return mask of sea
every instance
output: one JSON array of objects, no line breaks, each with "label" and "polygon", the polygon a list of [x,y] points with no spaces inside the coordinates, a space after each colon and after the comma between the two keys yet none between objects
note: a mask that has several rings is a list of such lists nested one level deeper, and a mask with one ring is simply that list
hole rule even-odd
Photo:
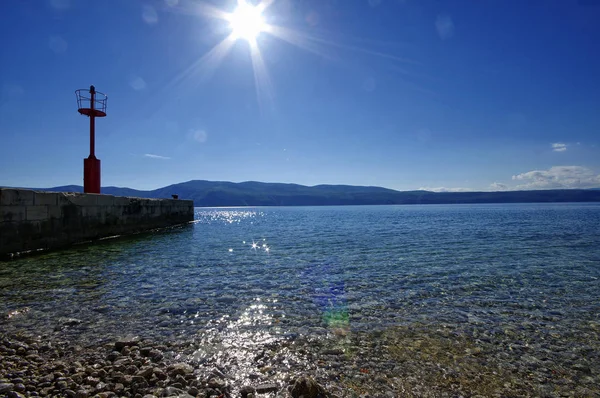
[{"label": "sea", "polygon": [[395,394],[443,396],[457,384],[472,395],[600,396],[600,203],[550,203],[546,204],[493,204],[293,207],[195,208],[195,221],[187,225],[126,238],[113,239],[0,263],[0,332],[24,332],[73,341],[83,346],[102,345],[128,335],[156,341],[176,341],[187,349],[174,354],[199,365],[217,364],[241,384],[252,380],[253,372],[270,372],[275,380],[284,380],[286,373],[306,371],[341,391],[390,391]]}]

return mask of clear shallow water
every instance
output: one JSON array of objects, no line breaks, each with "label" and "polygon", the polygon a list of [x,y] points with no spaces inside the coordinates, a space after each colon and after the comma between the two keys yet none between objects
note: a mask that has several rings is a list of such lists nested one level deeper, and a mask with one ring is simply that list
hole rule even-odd
[{"label": "clear shallow water", "polygon": [[[600,204],[514,204],[506,205],[461,205],[196,209],[196,223],[172,231],[107,242],[0,264],[0,314],[28,308],[27,312],[4,319],[0,331],[22,330],[81,341],[85,344],[100,343],[128,334],[154,339],[187,339],[195,345],[192,358],[201,362],[227,355],[222,361],[238,362],[232,371],[242,380],[252,371],[251,353],[278,342],[299,339],[309,344],[327,344],[350,351],[359,349],[354,337],[403,346],[420,339],[416,329],[438,342],[453,336],[488,350],[496,368],[522,361],[523,366],[537,369],[543,365],[553,371],[579,366],[583,372],[568,373],[576,384],[585,382],[597,389],[600,322]],[[290,354],[285,357],[300,364],[301,359]],[[389,358],[401,360],[404,354],[398,353]]]}]

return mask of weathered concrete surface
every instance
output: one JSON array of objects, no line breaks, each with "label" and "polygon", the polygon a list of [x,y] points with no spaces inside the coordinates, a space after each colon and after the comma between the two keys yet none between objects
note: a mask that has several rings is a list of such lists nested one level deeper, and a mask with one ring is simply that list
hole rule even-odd
[{"label": "weathered concrete surface", "polygon": [[6,257],[11,253],[23,252],[32,250],[64,247],[75,243],[97,239],[109,236],[124,235],[185,223],[193,220],[193,200],[147,199],[94,194],[43,192],[21,189],[0,188],[0,258]]}]

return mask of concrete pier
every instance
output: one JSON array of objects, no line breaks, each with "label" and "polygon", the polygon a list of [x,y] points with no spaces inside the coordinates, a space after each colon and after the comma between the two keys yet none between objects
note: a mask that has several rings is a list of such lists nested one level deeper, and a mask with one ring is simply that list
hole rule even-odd
[{"label": "concrete pier", "polygon": [[51,249],[64,247],[77,243],[118,235],[125,235],[191,222],[194,216],[193,201],[189,200],[161,199],[148,199],[95,194],[44,192],[22,189],[0,188],[0,259],[9,258],[14,253],[43,249]]}]

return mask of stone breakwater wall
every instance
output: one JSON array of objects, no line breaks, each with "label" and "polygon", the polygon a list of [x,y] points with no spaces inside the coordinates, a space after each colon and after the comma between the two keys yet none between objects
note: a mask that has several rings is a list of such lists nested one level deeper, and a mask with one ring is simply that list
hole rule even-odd
[{"label": "stone breakwater wall", "polygon": [[193,200],[159,199],[148,199],[107,195],[58,192],[44,192],[22,189],[0,188],[0,259],[10,257],[12,253],[26,252],[31,250],[59,248],[82,242],[118,235],[126,235],[184,223],[194,220]]}]

